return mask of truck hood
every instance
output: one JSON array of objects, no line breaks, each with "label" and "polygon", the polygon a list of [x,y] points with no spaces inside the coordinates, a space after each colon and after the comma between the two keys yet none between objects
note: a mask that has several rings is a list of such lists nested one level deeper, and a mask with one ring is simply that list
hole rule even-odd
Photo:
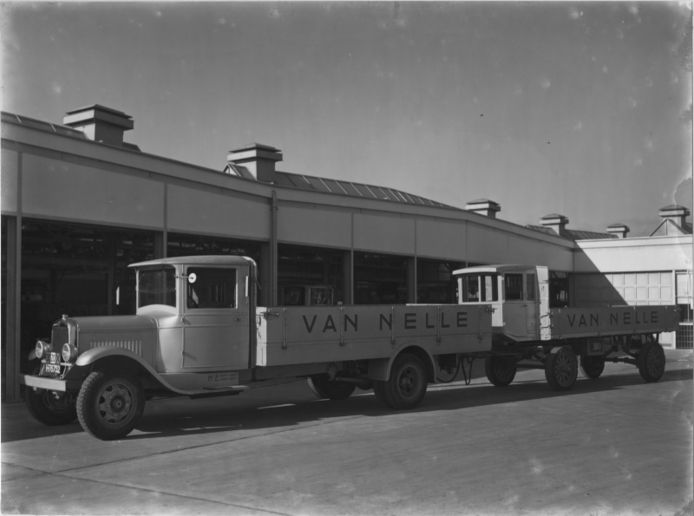
[{"label": "truck hood", "polygon": [[140,357],[151,360],[158,341],[158,323],[156,317],[137,315],[129,315],[125,316],[89,316],[72,318],[77,327],[77,344],[80,355],[94,348],[118,348],[127,350]]},{"label": "truck hood", "polygon": [[129,331],[138,331],[156,329],[158,325],[156,317],[137,315],[122,315],[120,316],[80,316],[71,318],[77,325],[79,332],[97,332],[114,330],[119,331],[126,329]]}]

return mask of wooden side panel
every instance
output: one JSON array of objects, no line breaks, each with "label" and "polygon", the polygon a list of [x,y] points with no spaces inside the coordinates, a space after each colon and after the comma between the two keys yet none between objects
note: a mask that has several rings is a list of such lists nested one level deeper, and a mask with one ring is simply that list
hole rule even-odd
[{"label": "wooden side panel", "polygon": [[633,306],[590,308],[574,308],[554,309],[550,311],[550,317],[551,325],[550,330],[552,339],[622,335],[638,333],[653,333],[673,331],[677,328],[679,317],[675,306]]},{"label": "wooden side panel", "polygon": [[452,305],[380,305],[364,306],[258,308],[257,366],[267,366],[383,358],[388,358],[400,349],[412,345],[418,345],[427,349],[432,355],[448,353],[465,353],[491,350],[491,313],[484,307]]}]

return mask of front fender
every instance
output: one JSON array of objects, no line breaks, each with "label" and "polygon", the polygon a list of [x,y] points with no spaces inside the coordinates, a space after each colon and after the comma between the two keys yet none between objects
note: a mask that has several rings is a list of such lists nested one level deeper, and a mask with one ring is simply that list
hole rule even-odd
[{"label": "front fender", "polygon": [[190,392],[176,388],[166,381],[162,377],[149,363],[143,360],[140,356],[129,350],[120,348],[108,348],[92,348],[79,355],[75,363],[76,367],[86,369],[100,361],[118,358],[125,358],[134,361],[163,386],[168,390],[177,394],[188,395]]},{"label": "front fender", "polygon": [[84,367],[92,365],[97,361],[107,357],[127,357],[137,362],[147,370],[153,374],[157,373],[147,362],[143,361],[140,356],[129,350],[121,348],[104,347],[102,348],[92,348],[80,354],[74,364],[79,367]]}]

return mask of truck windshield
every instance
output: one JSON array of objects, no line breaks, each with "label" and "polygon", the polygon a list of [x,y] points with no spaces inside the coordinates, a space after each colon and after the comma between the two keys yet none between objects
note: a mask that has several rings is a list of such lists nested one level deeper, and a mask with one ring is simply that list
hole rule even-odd
[{"label": "truck windshield", "polygon": [[462,276],[460,287],[462,295],[462,302],[481,302],[498,301],[498,274],[468,274]]},{"label": "truck windshield", "polygon": [[176,288],[175,269],[172,267],[163,267],[161,268],[143,269],[138,272],[138,307],[156,304],[176,307]]}]

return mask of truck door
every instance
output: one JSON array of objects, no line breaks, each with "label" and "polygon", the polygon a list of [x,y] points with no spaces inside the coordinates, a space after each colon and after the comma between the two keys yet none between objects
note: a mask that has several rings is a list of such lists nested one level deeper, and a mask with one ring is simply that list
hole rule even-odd
[{"label": "truck door", "polygon": [[503,303],[503,333],[515,340],[520,341],[535,340],[539,339],[539,326],[538,322],[540,293],[538,288],[537,277],[534,270],[530,271],[504,274],[503,281],[504,298]]},{"label": "truck door", "polygon": [[525,340],[527,335],[527,329],[526,316],[527,304],[524,298],[524,284],[523,273],[507,273],[503,275],[503,333],[514,340]]},{"label": "truck door", "polygon": [[188,266],[185,274],[186,280],[183,319],[184,340],[182,368],[192,370],[240,370],[249,368],[250,344],[250,332],[249,327],[250,307],[247,286],[249,270],[241,267]]},{"label": "truck door", "polygon": [[538,291],[537,277],[535,272],[529,272],[524,274],[525,284],[526,318],[526,322],[527,338],[530,340],[537,340],[539,337],[539,327],[538,323],[539,309],[539,302],[540,294]]}]

